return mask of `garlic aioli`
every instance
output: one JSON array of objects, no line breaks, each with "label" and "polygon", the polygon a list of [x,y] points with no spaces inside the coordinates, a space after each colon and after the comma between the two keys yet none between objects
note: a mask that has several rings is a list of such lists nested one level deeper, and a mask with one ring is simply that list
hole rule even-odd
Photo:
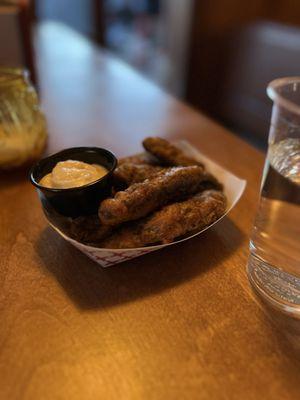
[{"label": "garlic aioli", "polygon": [[73,160],[68,160],[66,161],[62,161],[57,163],[52,172],[44,176],[39,182],[39,184],[45,187],[52,188],[63,189],[79,187],[93,182],[101,178],[109,172],[105,167],[95,164],[89,164],[84,162]]}]

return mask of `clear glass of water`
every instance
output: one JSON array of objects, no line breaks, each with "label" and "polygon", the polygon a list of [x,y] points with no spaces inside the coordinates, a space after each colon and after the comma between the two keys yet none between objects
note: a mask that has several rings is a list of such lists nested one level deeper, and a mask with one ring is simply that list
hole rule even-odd
[{"label": "clear glass of water", "polygon": [[269,136],[269,145],[262,180],[260,201],[250,241],[250,255],[247,269],[250,282],[252,286],[268,303],[285,312],[293,314],[293,316],[300,317],[300,77],[278,79],[271,82],[266,90],[273,103],[272,115]]}]

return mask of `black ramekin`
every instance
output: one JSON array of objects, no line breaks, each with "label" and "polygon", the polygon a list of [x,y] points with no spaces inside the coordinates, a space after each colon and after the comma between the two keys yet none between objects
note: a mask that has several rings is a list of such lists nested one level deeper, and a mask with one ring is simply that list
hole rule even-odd
[{"label": "black ramekin", "polygon": [[[111,152],[105,149],[94,147],[77,147],[63,150],[39,161],[38,163],[34,165],[30,172],[30,181],[36,188],[43,207],[44,212],[48,217],[52,214],[57,214],[68,217],[76,217],[85,215],[89,215],[97,213],[100,202],[111,195],[113,177],[112,174],[117,165],[117,159]],[[39,184],[40,179],[51,171],[59,161],[64,161],[72,159],[92,164],[98,164],[107,168],[109,172],[104,176],[96,181],[83,186],[73,188],[61,189],[48,188]]]}]

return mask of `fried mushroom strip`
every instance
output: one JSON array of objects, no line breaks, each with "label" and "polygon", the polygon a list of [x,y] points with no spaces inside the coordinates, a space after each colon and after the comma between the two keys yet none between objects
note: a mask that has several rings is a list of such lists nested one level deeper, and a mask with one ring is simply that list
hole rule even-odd
[{"label": "fried mushroom strip", "polygon": [[143,140],[143,144],[144,148],[151,154],[157,158],[163,165],[174,166],[187,166],[196,165],[200,166],[204,169],[204,165],[200,162],[196,160],[185,155],[183,151],[172,144],[166,140],[158,137],[149,137]]},{"label": "fried mushroom strip", "polygon": [[144,221],[140,220],[124,224],[119,228],[113,232],[110,236],[103,240],[99,245],[102,248],[115,249],[136,248],[145,246],[145,243],[142,242],[141,235],[141,231]]},{"label": "fried mushroom strip", "polygon": [[185,201],[171,204],[154,213],[144,225],[141,234],[141,241],[146,244],[157,243],[170,243],[176,238],[184,235],[190,232],[198,231],[211,224],[224,214],[226,209],[226,198],[222,192],[213,190],[208,190],[197,194]]},{"label": "fried mushroom strip", "polygon": [[97,215],[93,215],[91,216],[83,216],[72,219],[70,223],[69,230],[69,235],[74,239],[80,242],[87,244],[93,245],[97,244],[112,233],[112,227],[102,225]]},{"label": "fried mushroom strip", "polygon": [[149,165],[147,164],[142,164],[124,163],[118,166],[114,172],[114,181],[117,186],[124,185],[129,186],[134,183],[138,183],[153,177],[163,170],[163,167]]},{"label": "fried mushroom strip", "polygon": [[138,219],[150,213],[172,201],[176,201],[181,200],[195,193],[200,189],[202,184],[212,177],[203,171],[201,167],[194,166],[188,167],[174,167],[160,173],[154,177],[143,182],[134,184],[124,191],[117,192],[114,198],[104,200],[100,205],[98,214],[101,222],[105,225],[117,225],[124,222]]},{"label": "fried mushroom strip", "polygon": [[127,223],[117,230],[109,237],[101,242],[100,246],[104,248],[131,248],[147,246],[151,244],[170,243],[175,239],[192,232],[198,231],[213,223],[225,213],[226,207],[226,199],[223,193],[215,190],[208,190],[203,192],[199,193],[184,201],[168,205],[147,217],[132,223]]}]

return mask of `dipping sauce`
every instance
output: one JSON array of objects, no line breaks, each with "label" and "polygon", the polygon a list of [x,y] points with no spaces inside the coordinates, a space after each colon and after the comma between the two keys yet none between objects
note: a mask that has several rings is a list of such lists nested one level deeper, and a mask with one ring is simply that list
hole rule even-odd
[{"label": "dipping sauce", "polygon": [[83,162],[75,160],[68,160],[66,161],[62,161],[57,163],[52,172],[44,176],[39,182],[39,184],[45,187],[52,188],[63,189],[79,187],[93,182],[101,178],[109,172],[105,167],[95,164],[90,164]]}]

